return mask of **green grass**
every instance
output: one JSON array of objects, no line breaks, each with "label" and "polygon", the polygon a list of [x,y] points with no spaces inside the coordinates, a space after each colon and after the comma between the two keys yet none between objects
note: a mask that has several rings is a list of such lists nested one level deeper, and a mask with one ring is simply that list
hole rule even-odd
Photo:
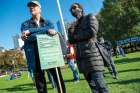
[{"label": "green grass", "polygon": [[[107,74],[105,78],[106,82],[108,85],[110,93],[140,93],[140,52],[136,52],[136,53],[127,54],[126,57],[115,58],[114,57],[115,61],[119,74],[119,80],[116,80],[111,77],[112,76],[107,73]],[[35,88],[32,87],[32,83],[31,79],[27,77],[27,73],[25,71],[22,75],[22,77],[14,80],[8,81],[5,80],[6,77],[2,78],[0,78],[0,93],[36,93],[36,92]],[[91,93],[90,88],[89,88],[87,83],[84,79],[83,75],[79,75],[81,76],[81,81],[77,83],[72,82],[73,77],[71,72],[70,69],[64,69],[62,70],[66,86],[67,93]],[[48,85],[47,83],[49,93],[58,93],[51,87],[50,82]],[[47,81],[48,83],[48,80]]]}]

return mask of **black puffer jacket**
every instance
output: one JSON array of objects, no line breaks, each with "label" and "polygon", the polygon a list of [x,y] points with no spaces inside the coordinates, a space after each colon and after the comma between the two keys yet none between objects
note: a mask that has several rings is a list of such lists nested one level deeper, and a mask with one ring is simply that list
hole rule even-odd
[{"label": "black puffer jacket", "polygon": [[77,62],[80,72],[89,73],[87,72],[94,71],[103,71],[104,67],[104,65],[102,57],[96,45],[97,40],[96,37],[98,30],[98,22],[96,18],[91,14],[87,14],[89,15],[84,16],[80,19],[78,20],[77,24],[74,29],[74,30],[73,34],[70,30],[73,30],[70,28],[68,32],[69,42],[73,44],[76,44],[77,54]]}]

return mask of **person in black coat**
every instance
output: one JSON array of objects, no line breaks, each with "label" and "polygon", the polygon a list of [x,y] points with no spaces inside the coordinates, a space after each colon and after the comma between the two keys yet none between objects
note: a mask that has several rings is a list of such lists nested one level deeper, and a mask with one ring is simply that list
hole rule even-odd
[{"label": "person in black coat", "polygon": [[69,42],[72,44],[76,44],[76,50],[77,64],[80,72],[84,74],[85,78],[87,81],[93,93],[108,93],[108,90],[106,85],[104,81],[103,75],[104,65],[103,59],[100,52],[99,51],[98,47],[96,46],[97,42],[98,23],[98,22],[95,16],[91,15],[93,14],[84,15],[83,7],[78,3],[75,3],[71,5],[70,10],[71,14],[77,19],[76,22],[72,23],[68,30],[68,34]]},{"label": "person in black coat", "polygon": [[99,40],[102,45],[103,46],[104,46],[108,53],[110,61],[110,65],[111,66],[107,67],[109,71],[113,77],[114,79],[118,79],[118,72],[115,65],[112,54],[112,45],[110,41],[104,40],[104,38],[102,37],[100,37]]}]

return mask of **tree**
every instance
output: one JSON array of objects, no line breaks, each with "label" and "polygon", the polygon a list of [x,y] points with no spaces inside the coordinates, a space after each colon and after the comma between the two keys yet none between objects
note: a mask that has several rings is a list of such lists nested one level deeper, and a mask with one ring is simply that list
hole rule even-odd
[{"label": "tree", "polygon": [[97,16],[97,17],[99,21],[100,27],[99,31],[100,30],[99,36],[103,35],[105,39],[109,40],[113,43],[115,43],[116,40],[124,39],[128,37],[132,37],[135,36],[140,35],[140,28],[139,30],[140,22],[140,2],[137,0],[104,0],[103,5],[103,7],[100,12]]},{"label": "tree", "polygon": [[10,50],[6,51],[2,53],[0,53],[0,65],[3,65],[4,67],[4,69],[11,68],[12,66],[12,69],[20,69],[21,66],[26,66],[25,60],[24,56],[22,52],[18,50]]}]

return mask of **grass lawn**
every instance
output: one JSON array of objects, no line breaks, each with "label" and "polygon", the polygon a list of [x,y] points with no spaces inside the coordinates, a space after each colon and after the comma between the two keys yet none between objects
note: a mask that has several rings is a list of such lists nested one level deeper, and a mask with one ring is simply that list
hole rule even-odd
[{"label": "grass lawn", "polygon": [[[115,61],[119,74],[119,80],[116,80],[112,78],[110,74],[107,73],[107,74],[105,78],[106,82],[108,85],[110,93],[140,93],[140,52],[135,52],[137,53],[131,53],[126,55],[126,57],[115,58],[114,56]],[[22,77],[14,80],[8,81],[4,79],[7,77],[0,78],[0,93],[37,93],[35,89],[35,88],[32,87],[32,83],[31,79],[27,77],[27,72],[24,72],[22,75]],[[73,79],[72,72],[69,70],[71,69],[63,69],[62,71],[64,78],[66,86],[67,93],[91,93],[91,92],[86,81],[85,81],[83,76],[81,75],[80,74],[81,78],[80,82],[76,83],[75,83],[71,81]],[[47,84],[49,92],[50,93],[58,93],[53,89],[52,88],[50,83],[48,84]],[[48,78],[47,81],[48,83]]]}]

